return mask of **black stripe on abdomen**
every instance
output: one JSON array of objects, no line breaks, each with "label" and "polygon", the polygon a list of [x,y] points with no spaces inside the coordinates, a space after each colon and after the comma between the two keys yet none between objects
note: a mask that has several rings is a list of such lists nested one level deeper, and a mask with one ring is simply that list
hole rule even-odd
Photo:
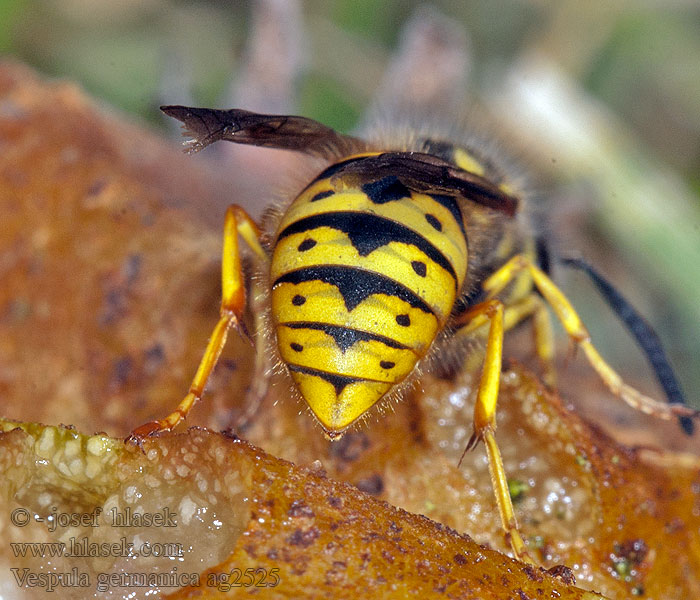
[{"label": "black stripe on abdomen", "polygon": [[335,390],[336,396],[340,396],[345,387],[350,384],[364,381],[368,381],[363,378],[341,375],[298,365],[291,364],[287,364],[287,368],[291,371],[316,376],[321,378],[333,385]]},{"label": "black stripe on abdomen", "polygon": [[402,243],[414,246],[449,273],[455,280],[456,285],[457,276],[452,265],[444,255],[428,240],[411,229],[392,220],[371,213],[343,211],[344,212],[326,212],[312,215],[301,219],[287,226],[279,235],[278,240],[296,233],[308,231],[320,227],[327,227],[341,231],[346,234],[360,256],[367,256],[373,251],[392,242]]},{"label": "black stripe on abdomen", "polygon": [[310,281],[321,281],[336,286],[343,297],[348,313],[372,294],[380,294],[397,297],[402,300],[426,313],[434,315],[434,311],[418,296],[407,287],[381,274],[372,271],[341,265],[317,265],[319,266],[307,267],[289,272],[279,277],[273,284],[273,288],[279,284],[287,282],[295,284]]},{"label": "black stripe on abdomen", "polygon": [[337,325],[326,323],[306,321],[299,321],[297,322],[291,322],[281,323],[282,326],[288,327],[294,329],[310,329],[322,331],[333,338],[337,346],[343,353],[358,341],[376,341],[381,343],[388,347],[402,350],[409,349],[409,347],[390,338],[377,334]]}]

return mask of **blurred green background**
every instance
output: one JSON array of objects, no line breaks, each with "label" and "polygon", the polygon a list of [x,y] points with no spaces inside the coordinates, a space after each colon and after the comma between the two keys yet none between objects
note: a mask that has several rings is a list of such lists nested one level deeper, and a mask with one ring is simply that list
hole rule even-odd
[{"label": "blurred green background", "polygon": [[[470,70],[465,86],[471,99],[485,110],[499,137],[529,164],[548,199],[540,210],[550,216],[548,230],[561,253],[580,251],[620,287],[659,330],[691,403],[700,403],[700,39],[700,2],[677,0],[550,0],[437,0],[431,4],[469,37],[462,55]],[[200,105],[221,106],[233,101],[254,101],[252,80],[274,104],[345,130],[350,130],[367,110],[402,39],[402,27],[422,3],[411,0],[201,1],[150,0],[0,0],[0,52],[36,67],[41,73],[77,81],[93,96],[171,134],[157,108],[159,104],[193,101]],[[643,373],[648,367],[623,329],[581,275],[563,273],[558,277],[589,325],[595,341],[623,373]],[[269,50],[255,48],[251,36],[262,5],[284,21],[281,34],[272,18]],[[268,58],[274,65],[262,75],[277,73],[278,90],[254,69]]]}]

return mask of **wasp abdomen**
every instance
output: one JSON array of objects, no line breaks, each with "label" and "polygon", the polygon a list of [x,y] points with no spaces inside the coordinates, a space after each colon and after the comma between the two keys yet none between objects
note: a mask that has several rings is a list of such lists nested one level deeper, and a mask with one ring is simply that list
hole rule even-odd
[{"label": "wasp abdomen", "polygon": [[310,184],[290,206],[278,229],[271,266],[272,311],[280,354],[304,397],[329,435],[343,430],[409,374],[425,354],[448,319],[466,273],[467,247],[462,214],[455,199],[444,195],[430,195],[414,191],[402,181],[401,173],[373,178],[370,173],[343,173],[342,168],[369,157],[365,154],[332,165]]}]

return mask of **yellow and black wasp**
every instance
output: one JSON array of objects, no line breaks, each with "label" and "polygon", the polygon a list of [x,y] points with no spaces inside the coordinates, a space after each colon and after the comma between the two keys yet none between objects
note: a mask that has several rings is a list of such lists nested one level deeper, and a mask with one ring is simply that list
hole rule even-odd
[{"label": "yellow and black wasp", "polygon": [[[544,365],[552,365],[553,347],[549,308],[611,391],[637,409],[662,418],[680,417],[687,431],[696,412],[676,402],[680,397],[674,377],[652,332],[606,281],[581,260],[569,263],[586,270],[647,351],[672,403],[657,402],[628,386],[597,352],[574,308],[548,276],[548,256],[527,220],[524,194],[518,192],[495,160],[461,144],[412,131],[380,143],[343,135],[313,120],[295,116],[264,115],[246,111],[164,106],[163,112],[181,121],[193,138],[189,150],[197,151],[218,140],[298,151],[324,160],[324,167],[261,228],[240,206],[232,205],[226,213],[223,242],[221,315],[187,395],[171,415],[135,429],[135,437],[175,428],[200,398],[232,326],[246,334],[242,319],[246,306],[246,282],[241,264],[240,237],[252,251],[267,279],[261,283],[269,298],[269,323],[255,322],[272,333],[276,353],[329,439],[337,439],[380,400],[410,385],[419,372],[449,351],[464,356],[464,340],[477,335],[485,339],[485,354],[474,414],[474,431],[468,447],[484,442],[503,528],[516,556],[528,558],[516,522],[500,453],[494,435],[504,332],[525,319],[533,318],[536,350]],[[260,330],[255,337],[259,357],[264,336]]]}]

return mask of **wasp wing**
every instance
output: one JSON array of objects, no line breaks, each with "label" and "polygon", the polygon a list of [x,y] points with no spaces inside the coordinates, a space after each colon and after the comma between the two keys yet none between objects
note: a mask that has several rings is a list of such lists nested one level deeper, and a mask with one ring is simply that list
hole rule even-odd
[{"label": "wasp wing", "polygon": [[163,112],[183,123],[186,133],[194,138],[188,142],[187,153],[197,152],[217,141],[224,140],[242,144],[298,151],[317,156],[328,157],[343,151],[349,151],[361,144],[356,138],[343,135],[318,122],[304,117],[284,115],[266,115],[239,109],[224,110],[171,105],[160,107]]},{"label": "wasp wing", "polygon": [[[194,153],[219,140],[231,141],[235,143],[298,151],[326,158],[345,155],[366,149],[366,145],[356,138],[344,135],[316,121],[304,117],[284,115],[266,115],[239,109],[223,110],[172,105],[160,107],[166,114],[182,122],[186,131],[193,139],[188,142],[188,153]],[[512,216],[517,212],[518,201],[486,178],[464,170],[436,156],[418,152],[386,152],[362,161],[352,161],[337,172],[352,173],[377,179],[389,175],[397,176],[410,188],[417,192],[453,195],[459,194],[472,201]]]},{"label": "wasp wing", "polygon": [[397,176],[403,184],[414,191],[429,194],[442,194],[452,196],[461,195],[469,200],[511,216],[516,214],[518,207],[518,199],[504,191],[495,184],[482,176],[466,171],[443,159],[433,155],[419,152],[387,152],[358,161],[353,161],[348,163],[334,173],[334,178],[340,174],[355,173],[361,176],[373,179],[380,179],[387,176]]}]

